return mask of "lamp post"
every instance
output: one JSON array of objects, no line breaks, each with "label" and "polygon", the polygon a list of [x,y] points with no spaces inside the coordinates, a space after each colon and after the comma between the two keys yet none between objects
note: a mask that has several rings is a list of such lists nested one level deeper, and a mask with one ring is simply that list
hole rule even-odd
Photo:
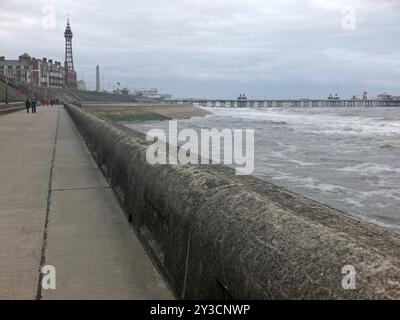
[{"label": "lamp post", "polygon": [[5,79],[5,85],[6,83],[5,88],[5,103],[8,104],[8,79]]}]

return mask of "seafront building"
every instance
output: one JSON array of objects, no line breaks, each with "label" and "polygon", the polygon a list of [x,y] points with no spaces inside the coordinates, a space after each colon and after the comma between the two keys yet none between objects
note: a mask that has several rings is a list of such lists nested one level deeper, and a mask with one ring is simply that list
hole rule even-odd
[{"label": "seafront building", "polygon": [[77,81],[77,89],[81,91],[87,91],[87,89],[86,84],[84,80],[81,80]]},{"label": "seafront building", "polygon": [[390,101],[388,100],[395,101],[400,101],[400,96],[395,96],[385,93],[383,94],[381,94],[377,96],[378,100],[383,100]]},{"label": "seafront building", "polygon": [[144,98],[153,99],[159,99],[168,100],[172,98],[173,97],[169,94],[161,94],[157,88],[136,88],[138,89],[134,89],[132,93],[133,95],[140,96]]},{"label": "seafront building", "polygon": [[40,87],[66,87],[78,89],[77,74],[74,69],[72,51],[72,33],[69,21],[68,19],[66,30],[64,35],[66,40],[65,59],[64,66],[61,62],[51,59],[45,58],[39,59],[32,57],[27,53],[25,53],[19,56],[18,60],[7,60],[5,56],[0,56],[0,75],[21,83],[33,85]]},{"label": "seafront building", "polygon": [[22,83],[33,83],[33,65],[32,65],[25,61],[21,61],[21,56],[19,60],[6,60],[5,56],[0,56],[0,75],[13,79]]},{"label": "seafront building", "polygon": [[65,71],[60,62],[45,58],[39,59],[32,57],[29,54],[25,53],[20,56],[18,60],[6,60],[4,56],[0,56],[0,74],[6,77],[25,84],[32,84],[41,87],[63,87],[65,83],[64,78]]},{"label": "seafront building", "polygon": [[156,88],[138,88],[133,91],[134,95],[138,95],[146,98],[157,99],[161,98],[162,96],[158,91],[158,89]]}]

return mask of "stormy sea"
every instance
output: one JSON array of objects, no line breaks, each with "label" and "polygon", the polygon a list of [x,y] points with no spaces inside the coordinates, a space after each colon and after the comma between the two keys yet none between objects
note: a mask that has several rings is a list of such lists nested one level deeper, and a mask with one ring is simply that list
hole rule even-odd
[{"label": "stormy sea", "polygon": [[[320,202],[364,218],[381,226],[400,232],[400,108],[385,108],[278,108],[204,108],[213,114],[202,118],[194,118],[187,120],[178,120],[179,129],[190,128],[199,129],[208,128],[251,129],[255,129],[255,165],[254,176],[286,188]],[[144,132],[154,128],[168,129],[168,122],[147,122],[142,124],[128,124],[128,126]]]}]

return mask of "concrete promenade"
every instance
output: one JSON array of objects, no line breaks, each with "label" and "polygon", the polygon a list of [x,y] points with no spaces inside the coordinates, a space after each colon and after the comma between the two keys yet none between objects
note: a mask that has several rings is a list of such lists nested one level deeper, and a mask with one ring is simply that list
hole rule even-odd
[{"label": "concrete promenade", "polygon": [[[111,189],[96,165],[68,114],[61,106],[53,108],[39,108],[36,115],[28,114],[23,111],[0,117],[0,299],[169,299],[173,298],[165,283],[155,269],[125,218]],[[40,268],[44,265],[53,265],[56,270],[56,290],[43,290],[41,286]]]}]

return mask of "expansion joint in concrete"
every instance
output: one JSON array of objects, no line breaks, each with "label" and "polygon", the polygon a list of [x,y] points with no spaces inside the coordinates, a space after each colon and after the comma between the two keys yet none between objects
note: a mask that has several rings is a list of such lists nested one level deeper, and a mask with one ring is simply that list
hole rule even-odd
[{"label": "expansion joint in concrete", "polygon": [[46,262],[46,254],[48,234],[48,226],[50,210],[51,201],[52,193],[52,184],[54,168],[55,157],[58,138],[60,118],[60,108],[58,111],[56,129],[54,144],[51,161],[50,173],[49,177],[48,186],[48,191],[46,211],[45,219],[45,223],[43,232],[43,236],[41,254],[41,258],[39,268],[39,273],[37,289],[36,300],[42,300],[42,286],[43,276],[42,269]]}]

